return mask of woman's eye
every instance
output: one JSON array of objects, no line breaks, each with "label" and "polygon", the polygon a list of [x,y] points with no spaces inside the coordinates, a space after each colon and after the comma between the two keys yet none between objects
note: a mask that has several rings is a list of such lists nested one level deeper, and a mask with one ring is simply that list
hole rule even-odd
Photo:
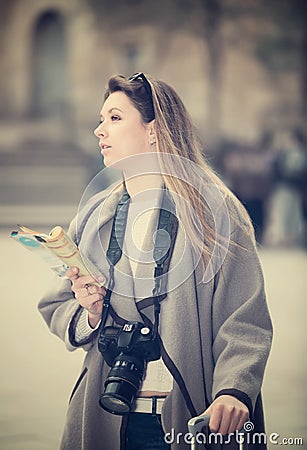
[{"label": "woman's eye", "polygon": [[117,115],[112,115],[111,118],[112,121],[116,121],[120,120],[120,117]]}]

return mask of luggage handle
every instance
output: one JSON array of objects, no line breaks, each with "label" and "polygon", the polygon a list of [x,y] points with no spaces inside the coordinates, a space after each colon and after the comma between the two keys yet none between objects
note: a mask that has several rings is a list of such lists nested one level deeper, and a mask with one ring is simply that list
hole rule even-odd
[{"label": "luggage handle", "polygon": [[[209,428],[210,415],[200,415],[202,416],[198,416],[191,418],[188,422],[188,429],[192,436],[191,443],[191,450],[197,450],[198,445],[196,437],[198,433],[200,433],[203,428],[205,427]],[[246,442],[244,436],[242,440],[241,438],[238,443],[239,445],[239,450],[247,450],[248,446]],[[241,435],[246,433],[246,429],[243,427],[239,432]]]}]

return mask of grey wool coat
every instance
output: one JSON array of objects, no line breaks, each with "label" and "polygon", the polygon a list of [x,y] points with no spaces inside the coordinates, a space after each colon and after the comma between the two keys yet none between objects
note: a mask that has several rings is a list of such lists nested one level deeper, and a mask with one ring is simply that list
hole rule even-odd
[{"label": "grey wool coat", "polygon": [[[272,327],[265,296],[263,277],[253,238],[238,224],[241,219],[234,202],[229,202],[230,213],[230,236],[233,243],[221,258],[219,264],[211,269],[212,275],[203,280],[200,265],[195,260],[185,238],[183,230],[179,228],[169,269],[167,297],[161,302],[159,334],[161,338],[161,351],[164,362],[174,378],[173,389],[164,402],[161,418],[164,431],[172,442],[171,450],[182,450],[190,448],[184,439],[188,419],[203,412],[216,397],[223,394],[234,395],[248,406],[256,431],[263,431],[263,419],[260,392],[265,368],[271,345]],[[73,389],[69,402],[66,422],[61,445],[61,450],[125,450],[125,428],[128,418],[110,414],[99,406],[99,397],[104,389],[104,382],[110,369],[104,361],[97,347],[97,331],[81,344],[75,341],[75,328],[82,308],[72,294],[70,281],[56,278],[49,290],[39,303],[39,310],[51,331],[65,342],[68,350],[72,351],[79,347],[84,349],[85,357],[80,376]],[[81,253],[93,263],[103,275],[109,273],[105,255],[109,240],[115,209],[122,194],[122,188],[103,192],[85,207],[71,224],[69,232],[79,246]],[[152,320],[152,306],[141,298],[150,297],[143,280],[152,278],[154,264],[140,264],[137,274],[138,283],[130,283],[131,269],[124,254],[116,267],[115,288],[110,302],[117,315],[127,320],[141,320],[146,316]],[[157,228],[154,223],[148,231],[148,236]],[[222,219],[219,226],[224,227]],[[235,222],[232,216],[238,216]]]}]

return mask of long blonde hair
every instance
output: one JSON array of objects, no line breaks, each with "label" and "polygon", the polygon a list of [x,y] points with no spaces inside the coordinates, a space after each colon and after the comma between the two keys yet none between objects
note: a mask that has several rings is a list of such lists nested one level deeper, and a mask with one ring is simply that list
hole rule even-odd
[{"label": "long blonde hair", "polygon": [[[225,236],[218,236],[214,217],[216,205],[226,204],[229,219],[240,226],[244,225],[244,231],[253,236],[253,227],[244,207],[208,164],[202,153],[202,147],[196,133],[189,115],[182,101],[174,89],[166,83],[148,76],[144,79],[137,78],[132,81],[122,76],[115,76],[109,80],[106,92],[105,99],[113,92],[122,91],[128,96],[141,115],[143,122],[148,123],[155,118],[156,148],[161,167],[162,174],[166,186],[173,195],[176,206],[176,213],[179,219],[183,223],[186,234],[192,246],[198,254],[201,253],[203,262],[206,265],[212,256],[213,249],[217,246],[237,245]],[[214,189],[214,193],[220,197],[220,202],[215,202],[213,209],[203,187],[205,180]]]}]

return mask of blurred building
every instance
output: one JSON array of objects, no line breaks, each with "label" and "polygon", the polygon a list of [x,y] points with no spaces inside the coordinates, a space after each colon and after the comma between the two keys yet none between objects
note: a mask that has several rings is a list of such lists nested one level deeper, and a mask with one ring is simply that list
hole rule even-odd
[{"label": "blurred building", "polygon": [[181,95],[191,114],[206,148],[213,152],[225,139],[250,144],[277,127],[300,125],[306,112],[303,95],[306,73],[304,59],[304,28],[300,12],[303,2],[258,2],[254,0],[167,0],[154,2],[147,0],[119,0],[115,3],[109,0],[12,0],[0,3],[0,151],[1,225],[11,225],[18,221],[52,224],[69,220],[87,182],[103,166],[96,141],[92,131],[97,124],[105,83],[111,75],[119,73],[128,75],[140,70],[171,83]]}]

